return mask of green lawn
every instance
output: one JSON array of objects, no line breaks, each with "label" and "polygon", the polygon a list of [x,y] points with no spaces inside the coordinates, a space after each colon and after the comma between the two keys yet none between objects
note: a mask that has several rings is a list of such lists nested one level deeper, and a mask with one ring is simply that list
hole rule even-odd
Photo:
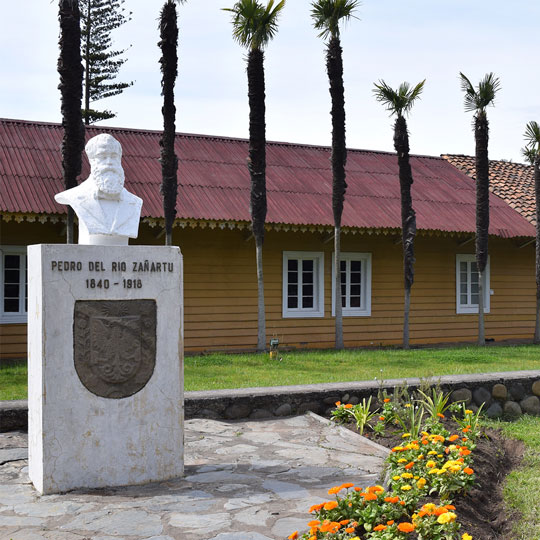
[{"label": "green lawn", "polygon": [[517,510],[521,515],[521,519],[515,522],[513,540],[540,540],[540,417],[524,416],[514,422],[488,422],[488,426],[501,429],[507,437],[524,441],[526,449],[522,465],[508,476],[504,488],[505,503],[512,509]]},{"label": "green lawn", "polygon": [[[387,349],[378,350],[314,351],[284,352],[276,360],[270,359],[268,354],[217,354],[185,357],[185,387],[187,391],[198,390],[303,384],[412,377],[426,377],[453,374],[540,369],[540,346],[529,345],[512,347],[490,346],[485,348],[467,347],[440,349],[399,350]],[[26,369],[19,367],[0,367],[0,399],[26,399]]]}]

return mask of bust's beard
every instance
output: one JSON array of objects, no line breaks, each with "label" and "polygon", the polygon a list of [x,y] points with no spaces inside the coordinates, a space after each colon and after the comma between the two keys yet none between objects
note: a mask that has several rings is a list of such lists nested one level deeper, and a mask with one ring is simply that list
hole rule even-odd
[{"label": "bust's beard", "polygon": [[100,170],[93,170],[92,173],[93,180],[98,190],[96,195],[100,198],[113,199],[118,199],[124,186],[124,172],[122,168],[115,168],[111,167]]}]

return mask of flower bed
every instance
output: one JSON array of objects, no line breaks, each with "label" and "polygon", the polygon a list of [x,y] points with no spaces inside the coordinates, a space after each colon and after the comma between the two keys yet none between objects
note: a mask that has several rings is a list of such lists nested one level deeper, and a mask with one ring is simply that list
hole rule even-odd
[{"label": "flower bed", "polygon": [[373,435],[396,441],[386,462],[386,488],[380,485],[361,487],[345,484],[331,488],[328,493],[334,499],[312,506],[309,510],[314,518],[306,525],[310,528],[305,533],[293,532],[288,539],[324,540],[472,540],[472,535],[462,529],[454,503],[456,499],[468,493],[475,482],[473,459],[480,431],[479,424],[480,411],[474,412],[461,403],[449,405],[449,396],[434,388],[430,393],[419,391],[409,397],[405,388],[389,396],[384,392],[379,396],[380,408],[372,407],[371,398],[355,405],[337,403],[332,415],[337,422],[353,422],[358,433],[368,429]]}]

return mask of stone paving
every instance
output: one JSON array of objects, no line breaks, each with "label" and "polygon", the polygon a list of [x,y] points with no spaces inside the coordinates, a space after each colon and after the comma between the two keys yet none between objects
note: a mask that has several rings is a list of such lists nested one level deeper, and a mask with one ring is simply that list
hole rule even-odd
[{"label": "stone paving", "polygon": [[185,431],[185,477],[171,481],[119,488],[72,491],[64,494],[41,496],[34,490],[27,476],[27,435],[21,432],[0,433],[0,540],[120,540],[282,540],[295,530],[304,530],[309,519],[308,507],[328,499],[327,491],[331,486],[350,481],[362,487],[378,482],[387,449],[309,412],[304,416],[267,420],[228,422],[212,420],[188,420]]}]

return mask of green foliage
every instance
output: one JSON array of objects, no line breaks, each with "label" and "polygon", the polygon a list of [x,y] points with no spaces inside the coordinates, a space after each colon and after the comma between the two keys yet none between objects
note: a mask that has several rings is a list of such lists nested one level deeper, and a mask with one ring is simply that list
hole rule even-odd
[{"label": "green foliage", "polygon": [[448,401],[449,401],[450,393],[445,394],[437,387],[431,388],[431,395],[429,395],[420,388],[417,392],[422,398],[418,400],[424,409],[431,417],[435,418],[443,414],[449,406]]},{"label": "green foliage", "polygon": [[526,125],[526,129],[524,134],[524,138],[527,142],[526,146],[522,150],[522,154],[531,165],[534,164],[535,160],[540,156],[540,125],[535,121],[531,121]]},{"label": "green foliage", "polygon": [[321,30],[319,37],[325,39],[330,36],[339,38],[339,25],[341,21],[346,22],[354,17],[353,12],[359,7],[360,3],[358,0],[313,0],[311,14],[315,29]]},{"label": "green foliage", "polygon": [[460,72],[461,83],[461,87],[464,93],[464,104],[466,112],[475,112],[479,115],[485,115],[485,110],[489,105],[493,106],[496,94],[500,89],[500,80],[492,73],[486,74],[475,89],[471,82],[464,74]]},{"label": "green foliage", "polygon": [[233,36],[238,43],[242,46],[249,49],[264,49],[277,32],[278,26],[278,18],[285,5],[285,0],[282,0],[274,6],[274,0],[269,0],[266,7],[257,0],[239,0],[234,4],[233,8],[223,8],[224,11],[232,12]]},{"label": "green foliage", "polygon": [[373,417],[377,414],[378,410],[371,411],[371,403],[372,399],[371,395],[367,401],[364,397],[361,403],[354,405],[350,411],[353,418],[356,424],[356,426],[360,434],[363,434],[364,428]]},{"label": "green foliage", "polygon": [[84,86],[85,102],[82,113],[86,124],[112,118],[117,115],[109,110],[98,111],[89,106],[94,102],[120,94],[127,88],[133,85],[133,81],[127,83],[123,82],[114,82],[121,67],[127,60],[121,57],[128,49],[114,50],[111,33],[129,20],[131,13],[126,15],[123,6],[125,0],[79,0],[81,15],[81,54],[85,70]]},{"label": "green foliage", "polygon": [[378,84],[374,83],[375,88],[374,92],[376,100],[384,105],[391,115],[395,114],[399,117],[409,113],[414,103],[420,96],[424,87],[425,79],[413,87],[407,82],[403,82],[396,91],[388,85],[384,80],[380,80]]},{"label": "green foliage", "polygon": [[398,423],[405,432],[410,433],[411,437],[416,438],[419,436],[423,423],[423,418],[425,413],[423,408],[413,404],[414,403],[406,403],[403,408],[394,412],[396,422]]},{"label": "green foliage", "polygon": [[27,398],[27,373],[26,362],[20,362],[22,363],[10,364],[0,364],[0,400],[19,400]]}]

